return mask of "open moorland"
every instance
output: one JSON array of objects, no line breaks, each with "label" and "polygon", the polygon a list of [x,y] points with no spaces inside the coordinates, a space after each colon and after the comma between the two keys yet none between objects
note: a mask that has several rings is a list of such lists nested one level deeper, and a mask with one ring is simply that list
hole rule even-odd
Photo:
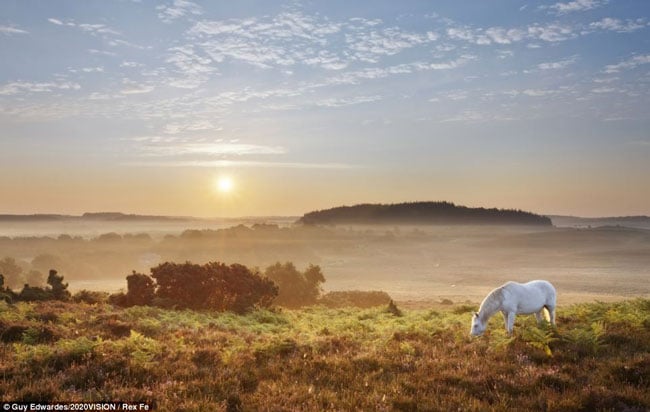
[{"label": "open moorland", "polygon": [[382,307],[371,309],[330,309],[315,307],[298,310],[256,310],[244,315],[136,306],[124,309],[104,303],[22,302],[10,305],[0,301],[0,400],[5,401],[96,401],[101,400],[150,401],[161,411],[334,410],[456,410],[483,411],[524,410],[577,411],[609,410],[642,411],[650,409],[650,300],[640,298],[614,303],[588,303],[560,306],[556,329],[536,325],[533,317],[518,317],[514,337],[505,336],[500,316],[492,318],[487,334],[479,338],[468,338],[472,305],[455,305],[419,311]]}]

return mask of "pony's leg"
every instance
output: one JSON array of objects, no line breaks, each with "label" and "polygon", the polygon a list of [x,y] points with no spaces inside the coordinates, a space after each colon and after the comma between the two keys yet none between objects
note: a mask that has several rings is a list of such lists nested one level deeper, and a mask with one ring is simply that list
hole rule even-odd
[{"label": "pony's leg", "polygon": [[538,325],[541,324],[544,319],[543,313],[544,309],[543,307],[540,311],[535,313],[535,315]]},{"label": "pony's leg", "polygon": [[512,335],[514,325],[515,317],[515,312],[509,312],[505,313],[504,311],[504,316],[506,324],[506,330],[508,334],[508,335]]},{"label": "pony's leg", "polygon": [[550,319],[551,325],[556,326],[555,319],[555,307],[553,306],[548,306],[547,309],[548,310]]}]

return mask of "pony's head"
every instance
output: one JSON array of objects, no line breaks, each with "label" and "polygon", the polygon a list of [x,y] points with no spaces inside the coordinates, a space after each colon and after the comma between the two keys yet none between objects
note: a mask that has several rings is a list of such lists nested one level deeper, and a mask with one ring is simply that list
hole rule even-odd
[{"label": "pony's head", "polygon": [[473,336],[479,336],[483,334],[486,328],[486,325],[481,319],[478,312],[475,312],[472,317],[472,321],[470,333]]}]

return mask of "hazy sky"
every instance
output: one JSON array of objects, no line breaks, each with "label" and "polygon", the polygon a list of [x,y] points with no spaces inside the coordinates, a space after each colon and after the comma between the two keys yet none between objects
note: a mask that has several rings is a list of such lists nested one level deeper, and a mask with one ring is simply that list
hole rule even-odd
[{"label": "hazy sky", "polygon": [[[595,215],[650,214],[650,0],[501,1],[187,1],[56,1],[2,0],[0,10],[0,213],[77,213],[97,211],[206,216],[293,215],[343,204],[421,200],[446,200],[471,206],[518,208],[541,213]],[[220,190],[216,181],[226,175],[232,180],[232,190]]]}]

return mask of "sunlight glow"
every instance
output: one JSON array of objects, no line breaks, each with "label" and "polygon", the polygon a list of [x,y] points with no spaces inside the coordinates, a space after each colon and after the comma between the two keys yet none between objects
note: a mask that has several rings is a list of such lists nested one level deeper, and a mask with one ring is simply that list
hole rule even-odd
[{"label": "sunlight glow", "polygon": [[216,184],[216,188],[218,192],[223,193],[228,193],[232,191],[234,187],[234,183],[232,179],[228,176],[221,176],[217,178]]}]

